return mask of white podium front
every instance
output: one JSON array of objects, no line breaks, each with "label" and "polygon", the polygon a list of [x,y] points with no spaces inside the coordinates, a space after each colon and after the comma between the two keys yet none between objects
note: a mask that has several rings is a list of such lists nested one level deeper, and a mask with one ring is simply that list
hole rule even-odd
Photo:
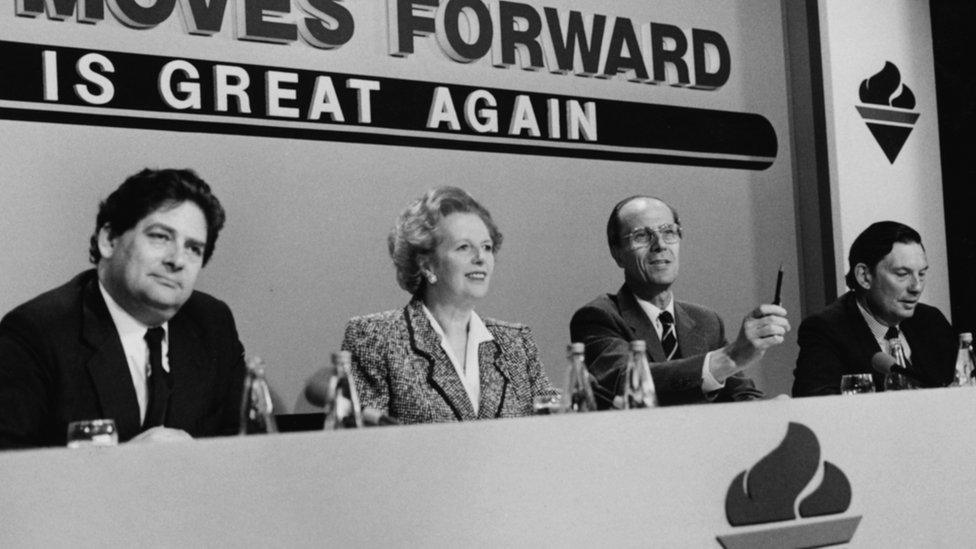
[{"label": "white podium front", "polygon": [[976,441],[976,390],[943,389],[926,391],[693,406],[444,425],[407,426],[338,432],[320,432],[77,450],[54,449],[0,453],[0,546],[396,546],[400,547],[537,546],[733,547],[745,543],[807,544],[816,539],[835,543],[849,536],[851,546],[969,546],[976,537],[976,467],[971,463]]}]

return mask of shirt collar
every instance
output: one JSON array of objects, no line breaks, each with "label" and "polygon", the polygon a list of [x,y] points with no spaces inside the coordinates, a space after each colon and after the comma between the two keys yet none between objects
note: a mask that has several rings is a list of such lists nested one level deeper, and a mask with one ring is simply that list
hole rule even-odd
[{"label": "shirt collar", "polygon": [[[120,338],[136,337],[140,338],[144,337],[149,327],[136,319],[121,307],[112,297],[101,282],[99,280],[99,288]],[[164,322],[161,326],[164,330],[164,340],[168,335],[168,322]]]},{"label": "shirt collar", "polygon": [[889,328],[890,327],[878,321],[862,304],[859,299],[854,299],[860,312],[876,340],[882,341],[886,339],[886,334]]},{"label": "shirt collar", "polygon": [[[493,336],[477,313],[472,310],[468,326],[468,338],[469,344],[478,345],[483,342],[494,340]],[[426,305],[421,303],[422,310],[429,321],[436,334],[444,341],[446,336],[436,319]]]},{"label": "shirt collar", "polygon": [[658,316],[664,311],[669,312],[675,319],[673,294],[672,294],[666,307],[662,309],[652,303],[641,298],[634,294],[634,296],[638,304],[655,326],[659,325]]}]

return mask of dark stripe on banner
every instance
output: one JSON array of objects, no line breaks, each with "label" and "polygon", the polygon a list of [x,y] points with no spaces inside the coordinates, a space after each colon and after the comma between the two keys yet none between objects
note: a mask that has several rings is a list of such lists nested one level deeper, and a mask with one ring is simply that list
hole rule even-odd
[{"label": "dark stripe on banner", "polygon": [[529,145],[516,145],[487,142],[477,142],[387,134],[377,134],[288,128],[273,126],[147,118],[139,118],[97,115],[81,113],[0,108],[0,118],[13,120],[140,129],[298,139],[370,144],[408,146],[443,149],[530,155],[624,161],[661,164],[756,170],[763,170],[771,166],[772,161],[743,160],[691,157],[636,152],[632,153],[583,149],[574,149]]},{"label": "dark stripe on banner", "polygon": [[[778,148],[775,132],[767,119],[756,114],[570,96],[295,69],[0,41],[0,99],[38,105],[43,108],[3,108],[3,116],[22,120],[234,134],[440,148],[760,170],[771,166]],[[449,98],[460,127],[451,130],[448,123],[430,124],[436,95]],[[205,115],[251,119],[251,124],[221,123],[208,120],[174,120],[155,117],[153,113],[180,113],[184,116]],[[123,115],[58,111],[57,105],[132,111]],[[347,130],[280,127],[279,122],[342,124]],[[97,62],[91,65],[95,77],[80,78],[79,60],[109,60],[112,70]],[[539,136],[530,136],[525,124],[514,136],[509,129],[527,116],[538,126]],[[465,100],[472,94],[481,94],[472,115],[465,115]],[[167,84],[160,79],[165,66],[179,66]],[[497,117],[497,130],[477,130],[489,117]],[[284,79],[277,85],[279,100],[271,101],[273,75]],[[178,109],[177,105],[198,93],[198,104]],[[45,90],[45,75],[50,83],[56,75],[56,89]],[[309,118],[314,106],[324,107],[315,120]],[[430,137],[404,135],[404,131],[429,133]],[[457,134],[478,137],[478,141],[456,139]],[[344,121],[334,121],[331,113],[341,111]],[[377,88],[364,93],[362,80]],[[597,150],[600,145],[628,150]],[[104,82],[111,82],[112,93],[106,92]],[[370,120],[362,121],[363,111],[369,111]],[[217,69],[229,74],[221,80]],[[382,130],[363,133],[364,127]],[[578,138],[569,138],[574,127]],[[218,105],[217,95],[226,98]]]},{"label": "dark stripe on banner", "polygon": [[888,109],[875,108],[856,105],[854,106],[863,118],[873,120],[909,124],[914,124],[921,114],[916,112],[909,112],[895,111]]}]

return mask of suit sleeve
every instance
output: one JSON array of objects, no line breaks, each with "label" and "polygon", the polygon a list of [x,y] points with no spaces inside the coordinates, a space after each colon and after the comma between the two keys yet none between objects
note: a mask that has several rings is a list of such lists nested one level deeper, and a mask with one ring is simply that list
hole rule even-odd
[{"label": "suit sleeve", "polygon": [[740,371],[725,379],[725,387],[716,392],[719,393],[713,402],[725,402],[755,400],[764,398],[764,393],[756,387],[754,382],[741,371]]},{"label": "suit sleeve", "polygon": [[224,325],[228,326],[228,333],[223,336],[225,348],[225,357],[222,362],[224,370],[222,376],[226,381],[222,388],[220,396],[219,425],[217,435],[222,436],[234,435],[238,433],[240,426],[240,417],[244,379],[246,371],[245,356],[245,350],[237,332],[236,326],[231,309],[221,302],[226,318]]},{"label": "suit sleeve", "polygon": [[520,335],[522,340],[527,360],[526,368],[531,388],[531,393],[533,397],[539,396],[556,397],[560,396],[560,391],[553,387],[539,358],[538,349],[530,328],[522,326]]},{"label": "suit sleeve", "polygon": [[51,431],[53,393],[56,389],[54,377],[44,356],[44,344],[36,335],[43,333],[35,328],[26,318],[15,311],[0,321],[0,448],[20,448],[44,445],[44,433]]},{"label": "suit sleeve", "polygon": [[[717,394],[709,395],[714,397],[713,402],[726,402],[756,400],[764,398],[764,393],[756,387],[752,379],[746,376],[744,372],[740,370],[725,380],[724,387],[715,392]],[[718,333],[719,337],[713,346],[713,350],[724,347],[728,344],[724,329],[724,324],[717,313],[713,313],[718,326]]]},{"label": "suit sleeve", "polygon": [[[931,331],[923,344],[932,348],[931,353],[925,353],[924,358],[925,363],[917,364],[916,374],[922,379],[923,385],[931,387],[944,387],[948,385],[954,380],[955,372],[955,363],[958,351],[958,339],[952,327],[941,311],[935,308],[931,308],[931,314],[922,324]],[[930,359],[933,364],[927,364]]]},{"label": "suit sleeve", "polygon": [[[613,396],[622,395],[624,377],[629,357],[630,332],[621,317],[596,306],[588,305],[577,311],[570,322],[571,339],[575,342],[583,342],[586,347],[587,366],[599,384],[597,400],[601,408],[611,408]],[[701,389],[701,375],[705,353],[677,360],[651,364],[651,371],[660,403],[665,405],[703,402],[705,397]]]},{"label": "suit sleeve", "polygon": [[387,366],[383,350],[382,338],[391,336],[378,330],[378,323],[354,318],[347,323],[341,348],[351,353],[351,368],[361,407],[377,409],[382,414],[390,415],[390,394],[387,371]]},{"label": "suit sleeve", "polygon": [[792,392],[794,397],[839,394],[840,375],[843,370],[843,360],[838,351],[842,346],[831,336],[826,320],[815,316],[806,319],[801,323],[798,333],[798,343],[800,348],[794,373],[794,382]]}]

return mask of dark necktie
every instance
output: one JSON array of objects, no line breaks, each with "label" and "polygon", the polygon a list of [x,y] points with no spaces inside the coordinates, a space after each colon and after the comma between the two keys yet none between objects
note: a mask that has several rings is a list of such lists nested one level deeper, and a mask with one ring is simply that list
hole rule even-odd
[{"label": "dark necktie", "polygon": [[680,358],[674,325],[674,319],[671,313],[667,311],[662,311],[658,317],[662,327],[662,336],[661,341],[666,360],[671,360]]},{"label": "dark necktie", "polygon": [[[885,340],[889,341],[893,339],[896,339],[900,341],[900,329],[896,326],[890,326],[886,332],[885,336]],[[907,357],[904,353],[904,349],[902,349],[902,354],[904,358],[906,368],[911,367],[911,363]]]},{"label": "dark necktie", "polygon": [[170,392],[170,376],[162,367],[162,340],[165,334],[164,328],[158,327],[148,329],[145,335],[145,339],[148,345],[149,355],[150,374],[147,382],[148,404],[143,426],[144,430],[156,426],[164,425]]}]

